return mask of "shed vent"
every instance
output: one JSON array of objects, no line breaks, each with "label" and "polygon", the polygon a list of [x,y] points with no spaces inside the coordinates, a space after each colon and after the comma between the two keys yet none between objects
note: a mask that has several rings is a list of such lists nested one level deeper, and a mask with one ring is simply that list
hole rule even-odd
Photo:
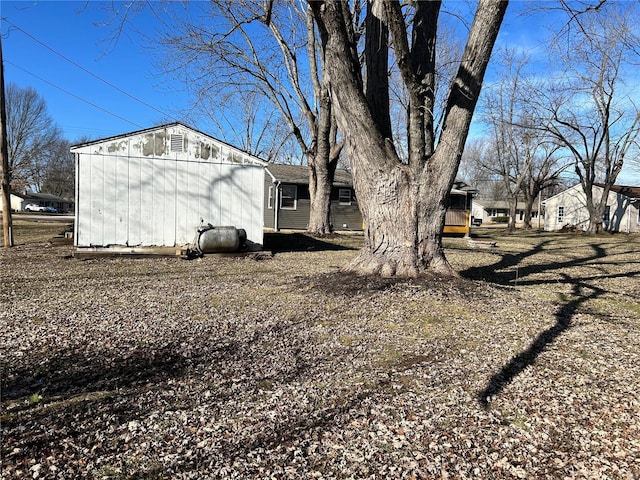
[{"label": "shed vent", "polygon": [[170,151],[173,152],[183,152],[183,138],[184,138],[182,134],[171,134],[170,137]]}]

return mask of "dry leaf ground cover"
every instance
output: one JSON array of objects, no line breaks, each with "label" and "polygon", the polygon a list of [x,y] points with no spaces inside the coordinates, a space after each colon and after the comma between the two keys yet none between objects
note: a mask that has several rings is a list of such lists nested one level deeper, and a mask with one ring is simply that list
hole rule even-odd
[{"label": "dry leaf ground cover", "polygon": [[299,234],[268,237],[276,254],[270,259],[109,258],[82,260],[71,257],[72,246],[47,241],[60,225],[17,224],[18,247],[1,251],[1,290],[2,433],[0,478],[7,479],[46,478],[56,479],[353,478],[457,478],[640,479],[640,237],[622,235],[492,234],[496,249],[473,249],[462,239],[446,239],[447,256],[462,277],[455,281],[435,278],[409,281],[352,277],[338,271],[353,255],[362,237],[338,237],[317,241]]}]

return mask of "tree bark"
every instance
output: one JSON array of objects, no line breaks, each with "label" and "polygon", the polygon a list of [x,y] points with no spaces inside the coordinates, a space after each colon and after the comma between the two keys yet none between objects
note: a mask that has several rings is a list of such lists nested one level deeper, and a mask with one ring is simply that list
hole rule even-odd
[{"label": "tree bark", "polygon": [[[384,126],[377,123],[378,115],[373,115],[364,90],[360,63],[348,34],[348,26],[353,23],[345,17],[342,5],[337,2],[311,2],[325,48],[326,64],[331,80],[333,104],[351,164],[355,188],[365,224],[365,245],[346,269],[357,273],[389,276],[416,277],[430,270],[452,276],[456,275],[446,259],[441,242],[446,212],[446,201],[455,178],[473,114],[493,45],[506,10],[507,2],[492,0],[481,0],[475,18],[457,75],[454,79],[446,107],[443,128],[438,145],[432,155],[418,157],[411,151],[408,165],[401,162]],[[396,29],[393,42],[400,45],[399,33]],[[430,122],[421,121],[422,128]],[[425,151],[424,146],[413,151]]]},{"label": "tree bark", "polygon": [[313,157],[308,157],[309,175],[310,211],[307,232],[314,235],[325,235],[330,234],[333,230],[333,225],[331,224],[330,195],[333,183],[336,166],[336,162],[323,161],[323,160],[318,161]]}]

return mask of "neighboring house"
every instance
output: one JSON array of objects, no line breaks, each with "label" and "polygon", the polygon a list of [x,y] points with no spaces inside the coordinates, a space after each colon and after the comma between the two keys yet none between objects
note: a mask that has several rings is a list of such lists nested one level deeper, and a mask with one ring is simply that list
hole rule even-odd
[{"label": "neighboring house", "polygon": [[[276,230],[284,229],[299,230],[306,230],[308,225],[310,210],[309,171],[307,166],[271,164],[266,167],[265,175],[264,200],[264,226]],[[355,196],[351,174],[347,170],[338,169],[335,174],[334,181],[330,196],[330,220],[335,230],[363,230],[362,217]]]},{"label": "neighboring house", "polygon": [[[544,201],[545,207],[545,230],[552,231],[560,230],[567,227],[573,227],[585,230],[589,227],[589,215],[586,205],[586,196],[580,183]],[[613,185],[609,192],[603,217],[603,228],[608,231],[629,233],[640,232],[640,187]],[[602,184],[596,184],[593,188],[593,197],[595,203],[599,202],[604,191]]]},{"label": "neighboring house", "polygon": [[[496,220],[503,218],[510,218],[509,205],[507,201],[501,200],[483,200],[473,199],[472,213],[473,219],[476,224],[506,223],[508,222],[496,222]],[[524,206],[524,200],[518,202],[516,210],[516,225],[523,224],[525,211]],[[531,222],[533,227],[537,226],[538,219],[542,220],[538,214],[538,203],[534,202],[533,208],[531,214]]]},{"label": "neighboring house", "polygon": [[180,123],[174,123],[76,145],[71,148],[76,160],[76,213],[74,239],[76,247],[164,247],[185,246],[192,243],[199,225],[232,226],[246,230],[248,241],[258,244],[263,244],[263,199],[265,162],[260,159]]},{"label": "neighboring house", "polygon": [[[308,166],[271,164],[266,169],[264,207],[264,226],[276,230],[282,229],[305,230],[308,224],[310,205]],[[330,196],[330,220],[335,230],[343,230],[362,231],[364,228],[362,216],[358,206],[351,174],[346,170],[336,170],[334,181]],[[471,201],[475,191],[462,181],[456,181],[451,191],[446,218],[445,233],[469,233],[469,228]]]},{"label": "neighboring house", "polygon": [[[52,194],[44,193],[38,193],[27,191],[20,193],[11,193],[10,199],[11,205],[11,210],[14,212],[24,212],[27,205],[37,205],[43,207],[53,207],[58,213],[68,213],[73,211],[74,207],[73,202],[69,200]],[[2,205],[0,201],[0,211],[2,211]]]}]

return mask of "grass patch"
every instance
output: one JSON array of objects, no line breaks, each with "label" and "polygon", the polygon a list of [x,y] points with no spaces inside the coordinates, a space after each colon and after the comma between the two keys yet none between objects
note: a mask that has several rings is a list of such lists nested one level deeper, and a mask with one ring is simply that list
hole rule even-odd
[{"label": "grass patch", "polygon": [[[15,220],[12,221],[14,237],[14,244],[18,245],[22,244],[48,242],[53,238],[59,236],[69,224],[61,222],[48,221],[44,220],[40,221]],[[4,239],[0,239],[0,246],[4,246]]]}]

